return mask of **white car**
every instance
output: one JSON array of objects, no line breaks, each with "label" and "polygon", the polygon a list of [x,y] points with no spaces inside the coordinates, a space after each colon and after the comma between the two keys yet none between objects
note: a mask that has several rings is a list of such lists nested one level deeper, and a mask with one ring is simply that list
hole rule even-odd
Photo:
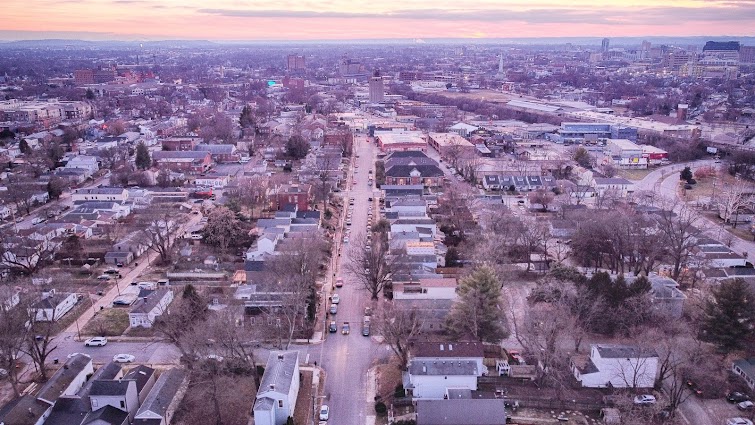
[{"label": "white car", "polygon": [[740,410],[746,411],[748,410],[752,410],[755,405],[753,401],[747,400],[737,404],[737,408]]},{"label": "white car", "polygon": [[319,420],[322,421],[327,421],[329,418],[329,406],[325,405],[322,405],[319,412]]},{"label": "white car", "polygon": [[727,419],[726,424],[727,425],[753,425],[752,421],[748,419],[740,417],[734,417],[736,418],[731,418]]},{"label": "white car", "polygon": [[118,354],[113,357],[113,362],[120,363],[130,363],[134,361],[135,360],[135,356],[128,354]]},{"label": "white car", "polygon": [[635,397],[634,400],[634,404],[639,405],[651,405],[656,403],[656,399],[655,396],[647,394],[643,394],[645,395],[640,395]]},{"label": "white car", "polygon": [[104,346],[108,343],[107,338],[103,337],[94,337],[87,339],[85,342],[85,346],[89,347],[98,346]]},{"label": "white car", "polygon": [[340,298],[338,294],[333,294],[331,298],[332,305],[333,304],[339,304],[340,302]]}]

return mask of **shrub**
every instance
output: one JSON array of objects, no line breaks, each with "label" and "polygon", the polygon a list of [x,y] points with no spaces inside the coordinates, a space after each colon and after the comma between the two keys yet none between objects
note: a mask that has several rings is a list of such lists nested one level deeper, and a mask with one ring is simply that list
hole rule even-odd
[{"label": "shrub", "polygon": [[379,415],[383,415],[387,413],[387,407],[384,402],[380,401],[379,401],[375,403],[375,412]]}]

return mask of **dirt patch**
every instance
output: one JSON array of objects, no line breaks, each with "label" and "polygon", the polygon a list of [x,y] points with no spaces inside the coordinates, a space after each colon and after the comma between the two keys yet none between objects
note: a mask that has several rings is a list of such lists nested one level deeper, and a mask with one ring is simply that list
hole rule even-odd
[{"label": "dirt patch", "polygon": [[101,311],[81,329],[82,335],[113,336],[120,336],[129,328],[129,321],[128,312],[126,309],[114,308],[110,308]]},{"label": "dirt patch", "polygon": [[402,384],[402,372],[398,369],[398,364],[393,358],[389,363],[376,366],[377,382],[377,396],[387,404],[393,400],[397,385]]},{"label": "dirt patch", "polygon": [[216,423],[222,423],[226,425],[248,425],[256,393],[254,377],[245,375],[219,374],[208,371],[194,371],[189,386],[172,422],[178,425],[200,425]]},{"label": "dirt patch", "polygon": [[624,178],[631,181],[638,181],[643,179],[655,169],[649,168],[647,169],[620,169],[617,173],[617,177]]},{"label": "dirt patch", "polygon": [[[295,412],[294,413],[294,424],[308,424],[313,416],[315,411],[313,405],[313,395],[314,395],[312,387],[313,377],[313,372],[309,370],[302,370],[301,373],[300,388],[297,396]],[[321,400],[315,400],[319,405]]]}]

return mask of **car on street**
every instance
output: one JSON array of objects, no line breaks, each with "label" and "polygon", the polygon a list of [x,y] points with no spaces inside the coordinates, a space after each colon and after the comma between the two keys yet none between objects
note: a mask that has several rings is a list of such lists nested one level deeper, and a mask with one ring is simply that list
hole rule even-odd
[{"label": "car on street", "polygon": [[733,418],[730,418],[726,420],[726,425],[753,425],[753,423],[751,420],[741,417],[737,417]]},{"label": "car on street", "polygon": [[362,335],[365,336],[370,336],[370,329],[371,325],[369,317],[366,317],[363,322],[362,331]]},{"label": "car on street", "polygon": [[642,395],[635,396],[633,401],[635,405],[652,405],[656,403],[656,397],[652,395],[646,394]]},{"label": "car on street", "polygon": [[347,236],[346,235],[343,239],[343,243],[346,244],[350,243],[349,242],[349,237]]},{"label": "car on street", "polygon": [[348,322],[344,322],[342,326],[342,331],[340,332],[344,335],[348,335],[350,332],[350,323]]},{"label": "car on street", "polygon": [[322,405],[319,412],[319,420],[322,421],[327,421],[329,418],[329,406],[327,405]]},{"label": "car on street", "polygon": [[336,304],[331,304],[329,309],[329,313],[333,315],[336,315],[338,310],[338,305]]},{"label": "car on street", "polygon": [[330,333],[334,333],[337,332],[337,325],[336,321],[332,321],[329,323],[329,327],[328,329]]},{"label": "car on street", "polygon": [[753,409],[755,405],[752,401],[746,400],[748,401],[744,401],[737,404],[737,408],[740,410],[744,411],[748,411],[753,410]]},{"label": "car on street", "polygon": [[337,278],[336,281],[335,286],[339,288],[343,286],[343,279],[341,278]]},{"label": "car on street", "polygon": [[334,304],[339,304],[340,302],[340,298],[339,294],[333,294],[331,297],[331,302]]},{"label": "car on street", "polygon": [[113,362],[120,363],[130,363],[134,361],[135,360],[135,356],[134,355],[126,354],[116,354],[113,358]]},{"label": "car on street", "polygon": [[85,346],[89,347],[100,346],[105,346],[108,342],[107,338],[103,337],[94,337],[87,339],[85,342]]},{"label": "car on street", "polygon": [[739,403],[750,400],[749,396],[743,393],[739,392],[731,392],[726,395],[726,400],[731,403]]}]

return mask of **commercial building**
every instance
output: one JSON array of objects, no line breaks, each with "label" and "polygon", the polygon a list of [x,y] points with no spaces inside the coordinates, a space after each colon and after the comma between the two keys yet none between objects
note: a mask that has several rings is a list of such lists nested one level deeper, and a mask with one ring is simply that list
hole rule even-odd
[{"label": "commercial building", "polygon": [[291,54],[287,56],[286,64],[287,70],[291,71],[300,70],[304,70],[306,67],[306,63],[305,56],[301,55],[295,55]]},{"label": "commercial building", "polygon": [[379,70],[376,70],[372,76],[369,81],[369,99],[370,103],[380,103],[384,101],[384,84],[383,79],[380,74]]},{"label": "commercial building", "polygon": [[638,145],[627,139],[609,139],[607,143],[606,147],[614,163],[622,167],[641,168],[646,168],[648,163],[648,158],[643,155],[643,149]]},{"label": "commercial building", "polygon": [[427,148],[427,143],[424,134],[418,131],[374,131],[375,142],[382,151],[388,153],[398,151],[420,151],[425,152]]},{"label": "commercial building", "polygon": [[578,122],[563,122],[557,132],[558,135],[564,143],[580,143],[586,141],[596,141],[602,139],[625,139],[636,142],[638,135],[637,129],[605,122],[594,123]]}]

